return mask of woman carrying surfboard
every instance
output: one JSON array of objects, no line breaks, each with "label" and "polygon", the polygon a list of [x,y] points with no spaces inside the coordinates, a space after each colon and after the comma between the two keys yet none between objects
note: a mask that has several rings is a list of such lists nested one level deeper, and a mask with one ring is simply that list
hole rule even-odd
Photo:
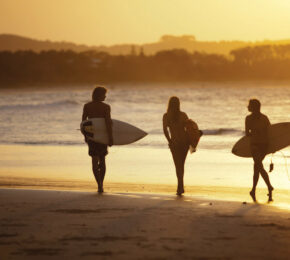
[{"label": "woman carrying surfboard", "polygon": [[[83,108],[82,121],[92,118],[104,118],[105,120],[107,130],[109,139],[108,145],[110,146],[113,144],[112,127],[111,112],[110,114],[111,109],[109,105],[103,102],[105,99],[107,90],[103,87],[96,87],[92,94],[92,101],[85,104]],[[105,144],[98,143],[88,139],[85,134],[85,141],[87,142],[89,149],[89,154],[92,158],[92,169],[96,180],[98,185],[98,192],[103,193],[103,185],[106,169],[105,156],[108,154],[107,145]]]},{"label": "woman carrying surfboard", "polygon": [[269,201],[272,201],[272,194],[273,188],[270,182],[268,174],[264,168],[263,161],[266,155],[269,141],[268,132],[270,124],[268,117],[260,112],[261,103],[256,99],[251,99],[249,102],[248,109],[251,114],[246,117],[245,122],[245,129],[246,135],[250,137],[250,143],[251,151],[254,162],[254,167],[253,186],[250,194],[254,202],[256,202],[256,188],[259,178],[260,173],[265,182],[268,188],[269,195]]},{"label": "woman carrying surfboard", "polygon": [[184,193],[184,180],[183,182],[184,174],[184,166],[186,158],[190,145],[192,145],[194,152],[202,131],[197,130],[197,134],[198,138],[189,138],[187,128],[190,132],[192,129],[192,133],[194,136],[195,126],[196,125],[193,120],[189,120],[187,114],[181,111],[180,110],[180,102],[178,97],[173,96],[169,99],[167,112],[163,116],[163,128],[164,134],[168,142],[170,150],[172,154],[175,166],[178,183],[177,188],[177,195],[180,195]]}]

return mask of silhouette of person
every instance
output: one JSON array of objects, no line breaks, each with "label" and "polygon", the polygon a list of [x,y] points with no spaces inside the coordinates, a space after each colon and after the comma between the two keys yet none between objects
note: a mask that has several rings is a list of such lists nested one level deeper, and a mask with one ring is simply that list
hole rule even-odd
[{"label": "silhouette of person", "polygon": [[245,122],[245,129],[246,135],[250,137],[250,143],[252,156],[254,161],[254,165],[253,186],[250,194],[254,202],[256,202],[256,188],[259,178],[260,173],[265,182],[268,188],[269,201],[272,201],[272,194],[273,188],[270,182],[268,174],[264,168],[263,164],[263,160],[267,154],[268,142],[268,131],[270,124],[268,117],[260,112],[261,103],[256,99],[250,99],[249,102],[248,109],[251,114],[246,117]]},{"label": "silhouette of person", "polygon": [[184,174],[184,166],[186,158],[189,148],[188,136],[185,130],[186,122],[188,118],[187,114],[181,111],[180,110],[180,101],[178,97],[173,96],[169,99],[167,111],[163,116],[163,128],[164,134],[168,142],[170,150],[172,154],[176,170],[177,179],[178,183],[177,188],[177,195],[180,195],[184,193],[184,180],[183,182]]},{"label": "silhouette of person", "polygon": [[[109,105],[103,102],[105,100],[107,91],[106,88],[98,86],[94,90],[92,94],[92,101],[85,104],[83,108],[82,121],[92,118],[104,118],[108,134],[109,140],[109,146],[112,146],[113,142],[112,129],[112,122],[110,113],[111,109]],[[89,149],[89,154],[92,158],[92,168],[96,181],[98,185],[98,192],[101,193],[103,192],[103,184],[106,171],[106,166],[105,157],[108,153],[107,145],[95,142],[85,137],[85,141],[87,142]]]}]

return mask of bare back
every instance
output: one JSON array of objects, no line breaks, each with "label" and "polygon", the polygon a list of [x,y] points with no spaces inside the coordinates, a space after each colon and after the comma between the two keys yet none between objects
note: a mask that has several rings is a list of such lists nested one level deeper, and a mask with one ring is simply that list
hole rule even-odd
[{"label": "bare back", "polygon": [[270,122],[267,116],[261,113],[257,116],[255,116],[252,114],[246,117],[245,126],[246,124],[246,134],[250,136],[251,138],[251,143],[268,143],[268,129],[270,125]]},{"label": "bare back", "polygon": [[178,120],[171,122],[170,121],[168,118],[168,117],[167,113],[164,114],[163,119],[163,127],[166,128],[168,127],[170,132],[170,138],[173,142],[182,143],[186,144],[188,141],[186,132],[185,128],[188,117],[186,113],[182,112],[180,112]]},{"label": "bare back", "polygon": [[110,119],[110,106],[102,102],[90,102],[86,104],[85,104],[83,109],[83,113],[82,120],[88,119],[91,118],[104,118],[109,117]]}]

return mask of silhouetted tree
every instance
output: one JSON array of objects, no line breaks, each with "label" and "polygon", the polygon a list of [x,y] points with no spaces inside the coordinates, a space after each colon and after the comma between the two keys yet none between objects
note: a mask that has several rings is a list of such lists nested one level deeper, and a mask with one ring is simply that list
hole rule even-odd
[{"label": "silhouetted tree", "polygon": [[230,58],[221,55],[196,52],[190,53],[183,49],[164,50],[159,52],[154,55],[145,55],[141,47],[139,55],[136,55],[136,51],[134,46],[132,46],[132,55],[110,55],[104,52],[99,52],[92,50],[79,53],[67,50],[65,51],[44,51],[37,53],[30,51],[5,52],[0,52],[0,82],[1,86],[12,84],[41,83],[90,83],[99,82],[152,81],[156,82],[161,81],[183,81],[206,80],[229,80],[269,79],[273,80],[286,79],[290,79],[290,45],[272,46],[274,45],[265,45],[238,49],[231,52],[232,57]]}]

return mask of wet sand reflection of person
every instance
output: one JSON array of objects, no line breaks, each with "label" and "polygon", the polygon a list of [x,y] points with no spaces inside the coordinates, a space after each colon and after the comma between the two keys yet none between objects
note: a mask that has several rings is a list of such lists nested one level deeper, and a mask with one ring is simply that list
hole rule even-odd
[{"label": "wet sand reflection of person", "polygon": [[177,195],[180,195],[184,193],[184,180],[183,182],[184,174],[184,166],[186,158],[189,148],[188,137],[185,128],[186,122],[188,118],[187,114],[181,111],[180,110],[180,103],[179,98],[174,96],[169,99],[167,112],[163,116],[163,129],[164,133],[169,145],[170,150],[172,154],[175,166],[178,183],[177,188]]},{"label": "wet sand reflection of person", "polygon": [[[109,105],[103,102],[105,99],[107,90],[103,87],[96,87],[93,92],[92,97],[92,101],[84,105],[83,110],[82,121],[92,118],[105,118],[106,127],[108,132],[109,142],[110,147],[113,143],[112,130],[111,109]],[[95,142],[86,138],[85,139],[89,148],[89,154],[92,158],[92,169],[96,180],[98,185],[98,192],[101,193],[103,192],[103,184],[106,171],[106,166],[105,157],[108,153],[107,145]]]},{"label": "wet sand reflection of person", "polygon": [[269,201],[272,201],[272,194],[273,188],[270,182],[268,174],[264,168],[263,161],[266,155],[268,146],[268,131],[270,124],[268,117],[260,112],[261,103],[256,99],[251,99],[249,102],[248,109],[251,114],[246,117],[245,123],[245,127],[246,135],[250,137],[250,142],[252,155],[254,162],[254,167],[253,186],[250,194],[254,202],[256,202],[256,188],[259,178],[260,173],[265,182],[268,188]]}]

